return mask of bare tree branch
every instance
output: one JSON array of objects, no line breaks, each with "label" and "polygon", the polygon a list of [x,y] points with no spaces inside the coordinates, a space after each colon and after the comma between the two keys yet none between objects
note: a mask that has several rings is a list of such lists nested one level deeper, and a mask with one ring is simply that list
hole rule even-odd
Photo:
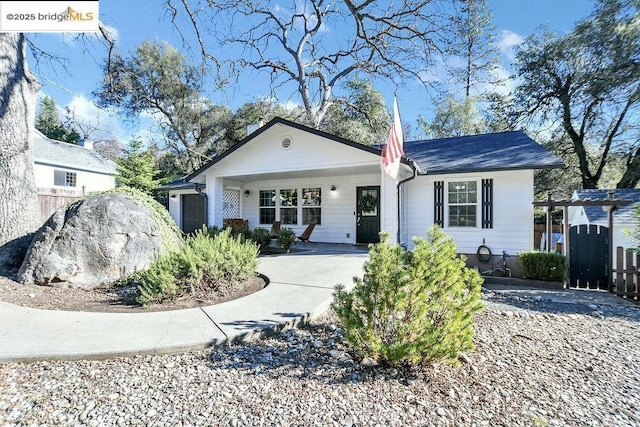
[{"label": "bare tree branch", "polygon": [[[352,0],[329,2],[322,0],[291,1],[290,6],[274,7],[273,3],[266,0],[229,0],[204,2],[196,0],[167,0],[176,26],[176,16],[184,14],[193,28],[202,57],[213,62],[218,70],[236,73],[243,69],[250,68],[268,77],[272,89],[288,87],[298,98],[304,107],[308,122],[315,127],[319,126],[328,109],[334,101],[333,89],[355,72],[362,72],[371,78],[380,77],[400,83],[407,78],[427,84],[422,74],[429,66],[432,54],[445,32],[438,20],[444,12],[438,7],[447,0],[406,0],[400,3],[384,4],[370,0],[359,2]],[[211,53],[219,47],[235,54],[224,59]],[[204,39],[205,32],[212,35],[213,39]],[[282,93],[271,93],[275,100]]]}]

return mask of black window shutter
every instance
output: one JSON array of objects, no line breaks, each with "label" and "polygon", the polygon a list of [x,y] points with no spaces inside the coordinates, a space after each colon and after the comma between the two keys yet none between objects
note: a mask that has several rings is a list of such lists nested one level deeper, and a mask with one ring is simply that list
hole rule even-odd
[{"label": "black window shutter", "polygon": [[444,181],[434,181],[434,224],[444,228]]},{"label": "black window shutter", "polygon": [[482,229],[489,229],[493,228],[493,179],[482,179],[482,202],[481,206],[482,210]]}]

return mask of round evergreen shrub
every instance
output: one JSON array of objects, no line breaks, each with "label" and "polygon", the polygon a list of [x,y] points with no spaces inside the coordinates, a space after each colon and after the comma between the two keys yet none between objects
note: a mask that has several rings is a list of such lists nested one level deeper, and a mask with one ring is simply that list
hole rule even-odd
[{"label": "round evergreen shrub", "polygon": [[278,235],[276,242],[278,246],[282,248],[288,253],[290,249],[295,242],[296,238],[295,232],[289,228],[281,228]]},{"label": "round evergreen shrub", "polygon": [[480,299],[483,280],[477,271],[466,267],[464,259],[458,256],[455,242],[439,228],[435,226],[429,230],[427,238],[414,238],[415,248],[408,252],[400,246],[388,243],[388,234],[381,233],[381,243],[370,246],[370,260],[364,264],[364,279],[356,278],[354,288],[349,292],[341,285],[337,286],[333,306],[343,326],[347,340],[362,357],[370,357],[382,364],[427,364],[437,361],[457,365],[459,353],[474,349],[473,339],[474,313],[483,308]]},{"label": "round evergreen shrub", "polygon": [[264,228],[254,228],[250,234],[250,240],[254,242],[258,247],[260,251],[266,250],[269,246],[271,242],[271,237],[268,230]]}]

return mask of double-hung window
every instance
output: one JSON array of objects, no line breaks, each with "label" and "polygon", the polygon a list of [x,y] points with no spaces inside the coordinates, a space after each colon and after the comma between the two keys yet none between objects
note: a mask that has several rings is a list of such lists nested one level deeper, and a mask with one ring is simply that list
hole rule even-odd
[{"label": "double-hung window", "polygon": [[450,181],[447,186],[448,196],[448,223],[449,227],[477,227],[478,207],[478,189],[477,181]]},{"label": "double-hung window", "polygon": [[320,225],[321,223],[322,200],[321,193],[321,188],[317,187],[313,188],[302,188],[302,224],[307,225],[313,223]]},{"label": "double-hung window", "polygon": [[280,220],[283,225],[298,225],[298,197],[296,189],[281,189],[280,192],[279,204],[280,208]]},{"label": "double-hung window", "polygon": [[259,193],[259,220],[260,224],[272,224],[276,219],[276,204],[275,200],[276,196],[276,190],[261,190]]}]

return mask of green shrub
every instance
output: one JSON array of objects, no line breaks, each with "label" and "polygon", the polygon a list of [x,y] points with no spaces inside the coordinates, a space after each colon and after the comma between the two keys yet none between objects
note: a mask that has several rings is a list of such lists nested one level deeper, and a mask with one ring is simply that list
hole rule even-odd
[{"label": "green shrub", "polygon": [[152,264],[148,270],[138,272],[128,279],[129,284],[136,284],[139,294],[136,299],[138,303],[145,305],[153,302],[173,299],[181,293],[181,289],[178,277],[177,270],[180,266],[180,260],[179,253],[174,252],[161,257]]},{"label": "green shrub", "polygon": [[241,228],[231,229],[231,235],[235,237],[240,236],[244,239],[244,241],[252,240],[251,238],[252,234],[251,230],[247,227],[243,227]]},{"label": "green shrub", "polygon": [[216,226],[212,226],[208,227],[207,226],[203,226],[202,232],[206,234],[209,238],[214,238],[223,231],[220,228]]},{"label": "green shrub", "polygon": [[474,349],[473,340],[474,313],[483,307],[480,299],[482,279],[477,271],[465,267],[465,261],[457,256],[455,242],[438,227],[431,227],[427,239],[414,237],[415,248],[408,252],[400,246],[389,244],[387,234],[381,233],[381,243],[370,246],[370,259],[365,265],[364,279],[355,278],[355,288],[348,293],[342,285],[337,286],[333,306],[344,328],[346,338],[363,357],[371,357],[382,363],[393,364],[401,363],[426,364],[436,361],[457,364],[459,352]]},{"label": "green shrub", "polygon": [[210,230],[203,229],[188,237],[180,251],[171,253],[159,258],[148,270],[136,273],[130,281],[138,284],[139,295],[137,301],[144,305],[174,298],[184,293],[210,293],[223,294],[236,284],[253,276],[257,265],[258,250],[256,245],[250,242],[245,242],[241,236],[232,237],[229,229],[217,233],[213,238],[209,237]]},{"label": "green shrub", "polygon": [[254,242],[258,247],[260,251],[266,250],[269,246],[271,242],[271,237],[268,230],[264,228],[254,228],[251,232],[250,236],[250,240]]},{"label": "green shrub", "polygon": [[523,278],[528,279],[548,281],[560,281],[564,280],[566,271],[566,257],[560,253],[554,252],[529,251],[519,253],[519,260],[522,268]]},{"label": "green shrub", "polygon": [[288,253],[291,247],[295,243],[296,237],[295,232],[289,228],[281,228],[278,235],[276,242],[278,246],[282,248]]}]

